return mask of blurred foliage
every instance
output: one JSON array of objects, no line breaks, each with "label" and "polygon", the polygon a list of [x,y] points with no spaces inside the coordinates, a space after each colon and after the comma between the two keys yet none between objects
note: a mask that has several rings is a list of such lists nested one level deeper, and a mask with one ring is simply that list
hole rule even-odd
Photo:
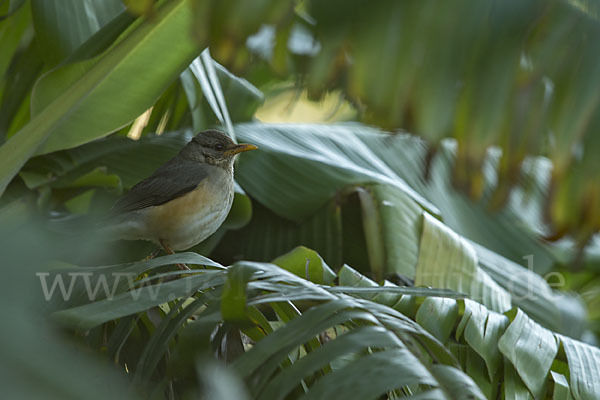
[{"label": "blurred foliage", "polygon": [[[296,17],[289,16],[293,2],[284,13],[282,1],[260,20],[269,28],[253,42],[257,57],[265,57],[274,71],[282,75],[296,73],[314,99],[338,88],[360,110],[362,120],[391,130],[403,129],[426,138],[434,151],[444,137],[455,137],[459,146],[453,177],[455,184],[477,199],[483,195],[482,166],[488,147],[494,144],[503,150],[496,192],[489,203],[494,209],[505,203],[526,154],[546,154],[553,162],[552,187],[545,206],[547,216],[553,224],[550,237],[557,238],[571,232],[582,246],[600,226],[600,193],[595,181],[600,142],[597,138],[600,99],[596,86],[600,28],[596,19],[581,9],[562,1],[521,0],[472,2],[402,1],[377,0],[366,5],[360,1],[304,1]],[[246,23],[239,29],[239,15],[245,12],[242,1],[219,3],[237,12],[224,15],[220,8],[202,9],[203,15],[211,15],[211,25],[197,25],[200,37],[209,35],[213,57],[236,72],[245,72],[255,61],[245,53],[244,39],[258,26]],[[292,46],[296,41],[304,41],[304,47]],[[262,0],[261,6],[267,7],[271,2]]]},{"label": "blurred foliage", "polygon": [[[600,187],[597,183],[600,101],[596,83],[600,37],[597,2],[571,1],[361,1],[65,0],[0,0],[0,251],[4,276],[0,283],[0,295],[7,310],[0,341],[0,380],[8,397],[81,398],[325,398],[516,398],[595,399],[600,397],[600,352],[597,347],[600,256]],[[230,217],[212,237],[185,253],[148,259],[155,246],[145,242],[111,242],[97,225],[116,198],[175,154],[198,130],[218,126],[234,139],[259,145],[260,150],[242,155],[236,167],[236,195]],[[353,122],[320,124],[267,124],[256,118],[297,119],[285,113],[299,103],[304,110],[321,109],[303,122],[344,120]],[[192,272],[177,270],[177,262],[193,266]]]}]

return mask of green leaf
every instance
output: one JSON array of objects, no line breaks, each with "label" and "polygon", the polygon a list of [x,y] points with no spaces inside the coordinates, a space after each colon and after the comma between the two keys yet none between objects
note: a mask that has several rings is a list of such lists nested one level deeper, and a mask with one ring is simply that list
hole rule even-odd
[{"label": "green leaf", "polygon": [[55,65],[68,56],[96,32],[126,9],[120,0],[32,0],[32,13],[40,52],[48,64]]},{"label": "green leaf", "polygon": [[[128,123],[148,108],[169,84],[185,67],[198,52],[198,45],[189,37],[190,11],[186,0],[179,0],[167,3],[159,9],[155,19],[141,22],[134,28],[117,44],[95,59],[57,69],[44,76],[34,89],[33,102],[39,113],[33,117],[29,123],[13,136],[0,149],[0,171],[0,193],[25,162],[34,152],[43,153],[76,146],[106,135]],[[147,68],[157,53],[165,54],[160,63],[153,63],[153,68]],[[119,102],[112,101],[115,93],[119,93]],[[123,90],[124,81],[128,83],[128,90]],[[38,148],[44,143],[43,149]]]},{"label": "green leaf", "polygon": [[[252,202],[252,217],[249,223],[241,230],[228,232],[220,243],[215,253],[218,258],[228,262],[233,262],[232,254],[248,260],[269,261],[299,245],[303,245],[317,251],[320,255],[332,268],[337,269],[342,265],[342,246],[343,238],[348,232],[342,228],[341,206],[334,200],[327,204],[308,219],[300,223],[294,222],[276,215],[257,202]],[[243,166],[239,166],[235,168],[237,176],[239,170]],[[353,245],[356,246],[356,242],[352,241]],[[362,237],[362,231],[358,237]]]},{"label": "green leaf", "polygon": [[357,188],[357,190],[361,205],[364,228],[372,274],[378,280],[390,274],[396,273],[414,278],[419,249],[418,239],[422,228],[421,208],[409,195],[393,186],[380,184],[375,184]]},{"label": "green leaf", "polygon": [[[219,123],[225,127],[227,124],[222,107],[226,106],[226,112],[231,122],[246,122],[251,120],[258,107],[263,103],[264,99],[263,93],[246,80],[234,75],[209,57],[205,56],[204,58],[198,58],[181,74],[181,78],[193,119],[195,131]],[[210,81],[206,62],[212,64],[217,81]]]},{"label": "green leaf", "polygon": [[[41,231],[32,223],[21,224],[17,230],[7,224],[8,220],[2,219],[0,230],[0,244],[1,264],[18,266],[18,268],[9,268],[4,271],[4,279],[0,280],[0,301],[4,304],[13,303],[3,311],[3,322],[1,326],[0,356],[3,361],[2,374],[2,395],[13,398],[76,399],[133,399],[142,398],[130,384],[123,369],[115,368],[90,351],[82,351],[82,347],[74,346],[73,337],[49,321],[44,311],[46,305],[43,299],[39,299],[40,283],[35,274],[40,271],[40,266],[46,265],[57,243],[51,236]],[[37,243],[34,252],[28,243]]]},{"label": "green leaf", "polygon": [[244,377],[251,376],[255,371],[263,373],[263,370],[258,371],[265,362],[276,355],[281,360],[295,347],[306,342],[326,329],[353,318],[359,319],[374,320],[369,313],[352,310],[343,310],[352,305],[352,301],[339,299],[311,308],[300,316],[292,320],[266,337],[238,359],[233,365],[234,369]]},{"label": "green leaf", "polygon": [[415,285],[423,285],[450,289],[467,294],[473,299],[496,311],[505,311],[511,308],[511,299],[509,294],[492,280],[489,276],[478,267],[477,258],[475,251],[466,240],[455,233],[436,219],[424,212],[423,217],[423,226],[415,281]]},{"label": "green leaf", "polygon": [[167,161],[177,153],[193,136],[191,131],[186,130],[166,133],[162,135],[147,135],[137,140],[115,136],[105,138],[68,150],[36,157],[32,159],[25,165],[21,174],[42,174],[53,187],[64,187],[97,169],[106,169],[107,174],[119,176],[125,189],[129,188],[141,180],[151,175],[159,166]]},{"label": "green leaf", "polygon": [[250,399],[247,392],[244,387],[243,383],[237,376],[233,375],[229,369],[222,365],[216,362],[211,358],[201,358],[197,360],[195,367],[198,379],[203,385],[203,394],[202,398],[211,399],[232,399],[243,400]]},{"label": "green leaf", "polygon": [[[186,0],[172,3],[166,3],[159,11],[155,19],[137,23],[122,40],[97,58],[57,68],[44,76],[36,85],[32,101],[32,114],[36,115],[55,101],[59,94],[68,90],[94,83],[94,87],[90,88],[84,100],[61,126],[61,134],[50,138],[40,153],[45,153],[75,146],[105,135],[125,125],[151,106],[198,52],[198,45],[187,36],[187,28],[191,22]],[[166,55],[159,64],[154,63],[152,68],[147,68],[152,56],[163,51]],[[107,96],[121,92],[119,103],[112,106]],[[125,93],[122,86],[124,81],[133,82]],[[166,46],[175,43],[176,47],[171,47],[166,52]],[[88,125],[86,129],[81,128],[83,124]]]},{"label": "green leaf", "polygon": [[504,380],[503,384],[504,390],[504,398],[508,400],[533,400],[534,398],[523,382],[519,376],[517,372],[507,359],[504,359]]},{"label": "green leaf", "polygon": [[380,327],[374,326],[359,327],[326,343],[318,349],[308,354],[280,372],[271,379],[263,391],[261,391],[259,399],[282,399],[298,385],[303,378],[307,377],[325,367],[339,357],[349,354],[359,354],[366,349],[370,348],[384,348],[395,347],[399,346],[398,339],[388,331]]},{"label": "green leaf", "polygon": [[464,313],[456,332],[457,340],[461,335],[469,345],[485,361],[490,381],[494,381],[501,367],[502,357],[497,345],[500,338],[504,332],[509,321],[505,316],[486,309],[483,305],[467,299],[464,302],[465,308]]},{"label": "green leaf", "polygon": [[57,308],[71,308],[124,293],[137,284],[147,285],[146,281],[138,281],[134,279],[141,274],[150,272],[167,265],[182,263],[190,265],[203,265],[218,269],[224,269],[221,265],[207,258],[194,253],[180,253],[132,263],[121,264],[98,267],[86,268],[77,267],[57,269],[47,273],[46,277],[39,277],[50,310]]},{"label": "green leaf", "polygon": [[[434,155],[427,153],[436,149],[428,149],[424,143],[413,137],[396,135],[375,135],[367,129],[362,128],[359,137],[368,144],[370,149],[415,190],[437,207],[445,224],[461,235],[519,264],[524,265],[524,255],[532,255],[535,261],[532,266],[534,271],[541,273],[548,272],[554,261],[549,249],[539,238],[543,209],[539,198],[535,196],[528,196],[525,190],[516,190],[514,196],[505,208],[496,212],[490,212],[487,196],[481,201],[472,201],[461,192],[452,186],[453,178],[452,172],[456,161],[457,143],[451,140],[446,140],[442,142]],[[483,170],[486,192],[485,196],[496,186],[498,178],[496,170],[500,153],[494,149],[489,152]],[[524,175],[534,174],[533,181],[536,185],[545,179],[545,175],[538,172],[537,165],[549,160],[535,159],[524,165]],[[427,166],[429,175],[423,180],[424,171]],[[511,239],[498,241],[499,237]],[[530,181],[524,178],[523,185]]]},{"label": "green leaf", "polygon": [[98,167],[93,170],[70,182],[55,182],[52,186],[56,188],[62,188],[69,187],[73,188],[94,186],[99,187],[105,187],[120,190],[121,186],[121,180],[119,176],[115,174],[108,174],[105,167]]},{"label": "green leaf", "polygon": [[378,289],[380,290],[368,291],[354,291],[344,290],[345,293],[353,293],[363,298],[375,301],[390,306],[392,306],[398,302],[401,296],[392,292],[387,292],[384,287],[379,286],[376,282],[363,275],[345,263],[338,273],[339,286],[362,288],[364,289],[369,288]]},{"label": "green leaf", "polygon": [[554,390],[552,398],[555,400],[572,400],[572,398],[568,382],[565,376],[561,374],[551,370],[550,373],[551,378],[554,385]]},{"label": "green leaf", "polygon": [[[548,329],[575,337],[580,337],[584,329],[584,322],[586,318],[586,311],[580,300],[568,297],[564,292],[553,291],[544,277],[532,272],[531,269],[526,269],[506,258],[474,242],[470,241],[477,253],[480,268],[490,275],[492,279],[510,293],[513,305],[519,307],[531,317]],[[549,278],[556,274],[552,273],[545,277]]]},{"label": "green leaf", "polygon": [[4,20],[0,17],[0,76],[4,77],[7,69],[12,60],[14,55],[18,48],[24,34],[30,25],[31,15],[29,4],[22,1],[22,7],[14,8],[12,3],[6,9],[6,13],[11,12],[15,13],[11,17]]},{"label": "green leaf", "polygon": [[[0,143],[4,142],[5,137],[19,128],[19,114],[24,108],[27,112],[27,119],[29,112],[29,98],[30,92],[43,68],[43,63],[37,52],[37,44],[34,39],[25,37],[23,38],[26,42],[21,44],[21,48],[17,49],[11,60],[6,73],[1,75],[2,79],[0,87],[1,100],[0,107]],[[8,43],[1,44],[11,47],[10,37],[5,38]]]},{"label": "green leaf", "polygon": [[[574,301],[551,300],[551,295],[556,295],[541,278],[518,264],[524,262],[522,255],[531,254],[534,260],[531,270],[547,271],[553,261],[547,247],[540,242],[537,218],[541,210],[536,200],[527,198],[523,191],[518,192],[505,210],[495,214],[489,213],[485,202],[472,202],[450,185],[457,143],[446,140],[430,162],[430,176],[428,180],[422,178],[428,158],[428,149],[422,141],[410,136],[385,134],[360,124],[312,125],[281,125],[245,124],[235,127],[241,140],[258,144],[261,149],[240,159],[237,178],[251,196],[271,211],[263,213],[259,206],[247,230],[225,239],[234,248],[241,248],[234,254],[244,254],[253,259],[268,260],[276,254],[301,244],[317,249],[330,265],[337,267],[347,262],[366,273],[370,269],[378,280],[384,278],[386,273],[404,271],[405,277],[412,278],[410,271],[414,269],[421,232],[420,223],[412,219],[419,203],[407,201],[414,198],[386,180],[378,181],[378,176],[361,177],[361,173],[382,174],[398,177],[440,209],[444,224],[471,241],[479,242],[499,252],[500,256],[474,244],[479,264],[477,275],[501,294],[500,312],[510,308],[504,289],[515,296],[513,301],[546,326],[556,329],[567,329],[577,338],[585,320],[583,308]],[[328,199],[341,211],[341,236],[331,227],[328,215],[316,215],[325,210]],[[485,170],[486,188],[493,188],[497,178],[495,168],[499,152],[491,151]],[[362,204],[353,200],[356,186],[363,188]],[[524,206],[527,211],[526,224],[519,215]],[[299,227],[283,219],[301,220]],[[361,238],[369,240],[369,246],[362,246]],[[535,159],[527,165],[544,164]],[[527,176],[536,173],[527,166]],[[528,296],[532,288],[539,296]],[[272,216],[272,212],[284,217],[279,219]],[[354,178],[348,176],[351,170],[355,172]],[[411,236],[416,229],[418,237]]]},{"label": "green leaf", "polygon": [[225,321],[242,325],[246,325],[250,322],[246,312],[247,300],[246,289],[248,281],[251,279],[252,275],[259,271],[258,269],[248,264],[239,264],[231,267],[227,270],[227,278],[224,285],[221,300],[221,313]]},{"label": "green leaf", "polygon": [[318,284],[332,284],[336,275],[316,252],[303,246],[299,246],[289,252],[274,259],[272,263],[297,275]]},{"label": "green leaf", "polygon": [[199,295],[198,298],[186,304],[188,299],[182,299],[175,304],[154,331],[152,336],[143,351],[139,358],[136,369],[136,379],[143,381],[150,378],[160,360],[168,350],[170,342],[192,314],[205,305],[214,293]]},{"label": "green leaf", "polygon": [[145,15],[152,18],[152,14],[154,5],[154,1],[150,0],[124,0],[124,3],[129,11],[134,14],[139,15]]},{"label": "green leaf", "polygon": [[240,229],[249,223],[252,217],[252,203],[250,199],[239,185],[235,183],[234,199],[232,206],[228,215],[222,226],[231,229]]},{"label": "green leaf", "polygon": [[303,399],[320,399],[338,396],[348,399],[356,399],[375,398],[389,391],[405,386],[418,384],[431,385],[436,385],[436,381],[431,376],[425,367],[418,363],[411,352],[405,348],[398,348],[385,351],[371,353],[357,359],[341,369],[336,370],[317,381]]},{"label": "green leaf", "polygon": [[63,324],[80,329],[90,329],[102,323],[146,310],[154,306],[179,298],[189,296],[196,291],[206,289],[224,281],[224,274],[220,272],[206,272],[157,285],[145,285],[103,300],[73,308],[55,312],[53,318]]},{"label": "green leaf", "polygon": [[64,203],[65,207],[73,214],[84,214],[89,212],[90,207],[94,193],[95,193],[95,189],[90,189],[70,199]]},{"label": "green leaf", "polygon": [[600,397],[600,348],[586,344],[561,335],[556,335],[566,353],[570,372],[570,387],[573,398],[580,400],[591,400]]},{"label": "green leaf", "polygon": [[480,399],[482,400],[486,398],[473,380],[459,369],[444,365],[433,365],[430,370],[432,374],[439,382],[445,393],[449,395],[451,398]]},{"label": "green leaf", "polygon": [[424,300],[416,314],[415,320],[442,343],[446,343],[456,323],[458,316],[458,306],[456,301],[451,299],[429,297]]},{"label": "green leaf", "polygon": [[543,396],[546,389],[546,379],[553,361],[558,351],[557,341],[552,333],[534,322],[520,309],[509,313],[511,322],[498,342],[498,347],[502,353],[512,364],[527,387],[536,398]]},{"label": "green leaf", "polygon": [[[294,220],[300,221],[322,206],[340,190],[350,185],[378,182],[395,186],[422,205],[435,212],[436,208],[410,187],[362,142],[351,125],[333,125],[326,128],[316,125],[276,125],[242,124],[235,127],[240,141],[256,144],[260,150],[240,158],[238,174],[239,182],[249,194],[278,214]],[[288,179],[292,175],[296,179]]]}]

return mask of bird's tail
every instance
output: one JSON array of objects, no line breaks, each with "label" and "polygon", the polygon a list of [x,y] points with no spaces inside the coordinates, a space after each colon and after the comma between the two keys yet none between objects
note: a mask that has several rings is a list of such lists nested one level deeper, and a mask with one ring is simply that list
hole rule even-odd
[{"label": "bird's tail", "polygon": [[86,214],[85,215],[73,214],[68,215],[54,216],[48,220],[47,225],[48,230],[55,233],[68,236],[78,236],[83,235],[87,236],[91,235],[98,239],[105,241],[112,241],[121,239],[121,234],[115,220],[106,216],[98,216]]}]

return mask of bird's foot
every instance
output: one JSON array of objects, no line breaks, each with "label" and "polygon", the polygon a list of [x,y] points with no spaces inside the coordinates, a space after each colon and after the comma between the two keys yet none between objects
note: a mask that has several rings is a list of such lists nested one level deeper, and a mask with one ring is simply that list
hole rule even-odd
[{"label": "bird's foot", "polygon": [[149,254],[143,261],[147,261],[153,259],[160,253],[160,249],[157,249],[157,250]]},{"label": "bird's foot", "polygon": [[[170,255],[175,254],[175,252],[173,251],[165,240],[161,239],[160,242],[160,243],[165,251]],[[176,263],[177,267],[181,270],[190,270],[190,269],[186,264],[182,263]]]},{"label": "bird's foot", "polygon": [[182,270],[191,270],[187,265],[182,263],[177,263],[179,264],[176,264],[179,269]]}]

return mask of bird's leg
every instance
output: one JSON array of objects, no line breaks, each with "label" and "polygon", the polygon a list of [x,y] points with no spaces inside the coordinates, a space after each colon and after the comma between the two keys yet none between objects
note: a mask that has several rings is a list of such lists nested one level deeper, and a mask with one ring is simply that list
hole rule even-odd
[{"label": "bird's leg", "polygon": [[[159,241],[164,250],[170,255],[175,253],[169,246],[165,240],[161,239]],[[185,264],[177,263],[179,264],[176,264],[179,269],[184,270],[190,270],[190,268]]]},{"label": "bird's leg", "polygon": [[154,258],[159,254],[160,250],[161,249],[157,249],[157,250],[148,255],[144,260],[145,261],[146,261],[150,260]]}]

